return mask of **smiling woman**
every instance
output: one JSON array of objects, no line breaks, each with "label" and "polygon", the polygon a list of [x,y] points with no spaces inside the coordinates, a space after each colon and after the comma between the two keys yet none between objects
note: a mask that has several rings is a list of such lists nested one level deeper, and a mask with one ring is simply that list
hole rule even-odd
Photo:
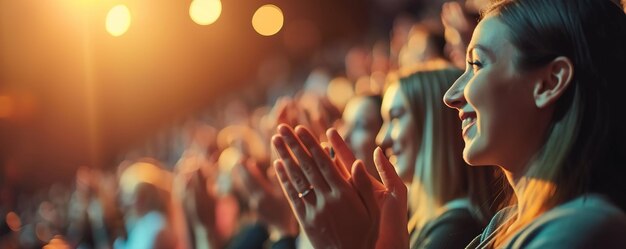
[{"label": "smiling woman", "polygon": [[503,0],[497,2],[484,12],[484,16],[474,32],[467,54],[467,70],[448,91],[444,102],[457,110],[463,119],[464,157],[470,165],[497,165],[502,168],[515,192],[517,204],[498,213],[481,237],[476,239],[469,248],[518,248],[521,244],[525,247],[558,248],[624,248],[626,244],[623,235],[626,231],[626,218],[623,212],[626,202],[623,194],[626,188],[623,183],[624,169],[620,166],[624,161],[624,133],[617,114],[621,105],[618,94],[625,92],[620,65],[626,64],[626,15],[610,1],[572,0]]},{"label": "smiling woman", "polygon": [[459,69],[434,67],[422,69],[404,76],[397,81],[393,81],[386,90],[381,111],[385,122],[379,134],[379,145],[389,151],[389,155],[396,158],[395,165],[399,175],[409,187],[408,203],[411,217],[407,224],[411,235],[411,245],[415,248],[454,248],[463,247],[480,231],[494,211],[495,206],[491,206],[494,196],[494,173],[489,168],[473,169],[467,166],[461,157],[462,143],[460,137],[459,120],[455,112],[447,108],[441,100],[445,92],[461,73]]},{"label": "smiling woman", "polygon": [[369,96],[361,96],[352,98],[348,103],[344,110],[342,118],[344,122],[343,136],[353,152],[354,152],[356,157],[363,160],[368,172],[378,180],[381,180],[376,170],[372,156],[376,145],[375,139],[382,125],[382,118],[380,114],[380,109],[382,98],[378,95],[371,95]]},{"label": "smiling woman", "polygon": [[[521,158],[529,158],[533,152],[533,148],[540,144],[542,139],[535,135],[539,131],[545,130],[546,122],[525,122],[530,118],[534,120],[540,118],[533,99],[526,96],[533,94],[534,85],[526,83],[530,78],[539,76],[535,72],[519,74],[513,59],[516,52],[512,44],[498,38],[507,28],[500,22],[494,19],[484,19],[475,31],[475,37],[469,45],[468,54],[468,70],[459,78],[458,83],[467,82],[463,91],[467,105],[459,106],[459,114],[463,121],[463,138],[466,144],[463,154],[466,161],[473,165],[512,165],[510,167],[523,167],[510,162],[519,162]],[[449,103],[454,106],[463,104],[457,99],[448,99]],[[516,151],[516,153],[507,153],[511,151]]]}]

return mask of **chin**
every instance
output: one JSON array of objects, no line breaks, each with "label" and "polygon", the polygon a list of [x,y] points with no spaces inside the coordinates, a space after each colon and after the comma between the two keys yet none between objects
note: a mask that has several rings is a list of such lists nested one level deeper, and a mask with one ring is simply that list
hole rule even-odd
[{"label": "chin", "polygon": [[466,163],[471,166],[478,166],[491,165],[490,163],[486,162],[484,152],[483,154],[484,150],[480,150],[475,147],[477,146],[474,146],[466,145],[463,151],[463,158]]},{"label": "chin", "polygon": [[473,162],[472,157],[464,150],[463,154],[463,158],[466,163],[471,166],[478,166],[474,163]]}]

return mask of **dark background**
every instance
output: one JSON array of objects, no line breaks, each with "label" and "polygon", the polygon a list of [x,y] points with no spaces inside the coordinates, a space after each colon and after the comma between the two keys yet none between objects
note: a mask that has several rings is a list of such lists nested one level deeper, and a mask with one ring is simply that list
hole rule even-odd
[{"label": "dark background", "polygon": [[[201,26],[194,23],[188,13],[190,1],[153,1],[145,0],[123,1],[73,0],[0,0],[0,96],[5,96],[4,107],[11,111],[9,116],[0,117],[0,180],[24,190],[37,188],[53,182],[70,180],[78,166],[112,167],[116,155],[185,116],[212,105],[219,96],[235,92],[243,86],[257,83],[259,65],[265,60],[277,55],[286,57],[293,68],[310,66],[311,59],[319,49],[343,43],[353,44],[389,32],[393,15],[406,4],[402,1],[388,1],[384,9],[374,2],[361,0],[278,0],[269,2],[253,0],[224,0],[221,16],[213,25]],[[255,9],[268,2],[279,6],[285,14],[285,25],[276,36],[262,37],[253,30],[250,21]],[[126,4],[131,11],[132,21],[128,31],[120,37],[110,36],[103,27],[108,9],[120,3]]]}]

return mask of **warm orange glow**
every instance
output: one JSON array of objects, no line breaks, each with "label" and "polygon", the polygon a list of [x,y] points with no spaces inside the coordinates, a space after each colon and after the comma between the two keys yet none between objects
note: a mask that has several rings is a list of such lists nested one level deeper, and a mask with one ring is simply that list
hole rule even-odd
[{"label": "warm orange glow", "polygon": [[130,198],[134,192],[137,185],[141,183],[148,183],[168,192],[171,189],[172,175],[168,172],[149,162],[137,162],[134,163],[124,170],[120,178],[120,188],[122,192],[122,198]]},{"label": "warm orange glow", "polygon": [[446,29],[444,34],[447,41],[453,45],[457,45],[461,43],[461,37],[460,33],[456,30],[452,29]]},{"label": "warm orange glow", "polygon": [[52,239],[51,239],[49,243],[42,248],[44,249],[68,249],[72,248],[70,246],[61,236],[57,235]]},{"label": "warm orange glow", "polygon": [[189,10],[189,14],[192,20],[196,23],[200,25],[208,25],[214,23],[218,19],[220,15],[222,10],[222,6],[221,1],[217,0],[194,0],[191,4]]},{"label": "warm orange glow", "polygon": [[0,96],[0,118],[7,118],[11,117],[14,111],[14,101],[8,96]]},{"label": "warm orange glow", "polygon": [[284,19],[283,14],[280,8],[274,5],[269,4],[260,7],[253,16],[252,21],[252,25],[256,32],[264,36],[271,36],[279,32],[283,25]]},{"label": "warm orange glow", "polygon": [[6,216],[6,222],[9,228],[13,231],[19,231],[22,225],[21,222],[21,220],[18,215],[14,212],[9,212]]},{"label": "warm orange glow", "polygon": [[131,17],[129,9],[124,5],[120,4],[113,7],[108,13],[106,19],[106,29],[111,35],[116,37],[120,36],[126,32],[130,26],[131,22]]},{"label": "warm orange glow", "polygon": [[236,165],[240,163],[243,157],[243,154],[237,149],[233,147],[229,147],[224,150],[223,150],[218,159],[218,164],[220,172],[227,174],[231,172],[231,171]]},{"label": "warm orange glow", "polygon": [[373,92],[372,89],[372,85],[370,82],[370,77],[366,76],[361,76],[357,81],[355,84],[355,94],[358,95],[365,95],[370,94]]},{"label": "warm orange glow", "polygon": [[338,77],[332,80],[331,80],[328,86],[327,91],[328,100],[341,110],[342,110],[349,100],[354,95],[354,91],[351,82],[347,79],[343,77]]}]

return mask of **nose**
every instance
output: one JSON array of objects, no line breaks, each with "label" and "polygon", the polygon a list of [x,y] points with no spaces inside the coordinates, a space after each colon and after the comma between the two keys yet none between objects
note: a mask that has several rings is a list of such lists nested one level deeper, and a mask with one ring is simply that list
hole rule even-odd
[{"label": "nose", "polygon": [[460,109],[466,104],[466,100],[464,94],[464,90],[466,83],[464,79],[463,74],[461,77],[456,80],[454,84],[450,87],[443,97],[443,101],[447,106],[451,108]]},{"label": "nose", "polygon": [[376,137],[376,142],[379,147],[384,150],[391,147],[392,146],[391,131],[389,125],[385,123],[382,126]]}]

